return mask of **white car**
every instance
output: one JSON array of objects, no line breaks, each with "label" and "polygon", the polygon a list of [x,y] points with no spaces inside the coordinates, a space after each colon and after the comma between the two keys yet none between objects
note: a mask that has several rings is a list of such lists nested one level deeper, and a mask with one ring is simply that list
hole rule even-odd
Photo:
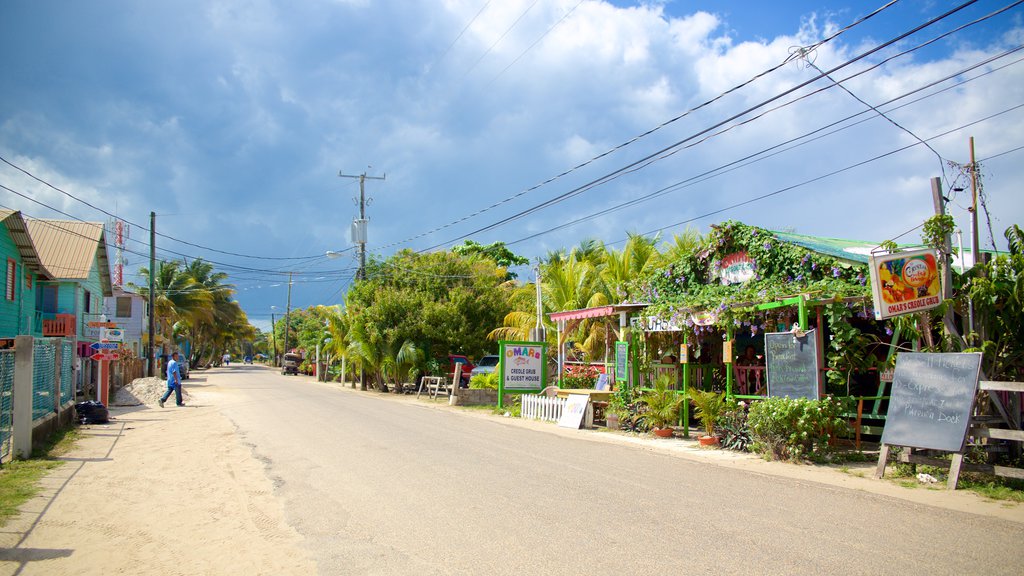
[{"label": "white car", "polygon": [[498,355],[487,355],[482,357],[471,372],[471,377],[483,374],[489,374],[495,372],[498,366],[500,359]]}]

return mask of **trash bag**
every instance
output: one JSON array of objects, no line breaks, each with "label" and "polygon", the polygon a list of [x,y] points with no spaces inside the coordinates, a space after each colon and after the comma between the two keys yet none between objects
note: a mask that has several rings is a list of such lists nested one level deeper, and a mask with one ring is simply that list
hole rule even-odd
[{"label": "trash bag", "polygon": [[88,401],[75,403],[75,408],[78,419],[81,424],[104,424],[109,422],[109,413],[107,407],[98,401]]}]

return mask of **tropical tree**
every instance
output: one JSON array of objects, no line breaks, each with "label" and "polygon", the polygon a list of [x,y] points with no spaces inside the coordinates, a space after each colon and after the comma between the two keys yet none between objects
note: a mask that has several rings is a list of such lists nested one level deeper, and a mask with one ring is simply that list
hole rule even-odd
[{"label": "tropical tree", "polygon": [[[187,323],[209,314],[209,307],[212,302],[211,294],[195,281],[190,274],[182,270],[180,261],[161,261],[152,278],[155,321],[158,333],[164,339],[163,352],[169,353],[169,343],[173,341],[175,324],[181,322]],[[138,271],[144,280],[143,286],[129,284],[130,288],[144,297],[148,298],[150,294],[150,269],[143,267]]]}]

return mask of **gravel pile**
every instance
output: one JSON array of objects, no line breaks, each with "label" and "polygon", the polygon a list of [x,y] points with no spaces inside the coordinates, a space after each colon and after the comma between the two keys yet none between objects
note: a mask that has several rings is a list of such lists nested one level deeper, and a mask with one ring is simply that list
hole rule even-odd
[{"label": "gravel pile", "polygon": [[[166,380],[155,377],[151,378],[147,377],[137,379],[123,388],[117,391],[113,399],[112,405],[120,406],[157,405],[159,400],[167,389]],[[184,386],[182,391],[184,402],[189,401],[188,386]],[[174,402],[173,393],[169,402]]]}]

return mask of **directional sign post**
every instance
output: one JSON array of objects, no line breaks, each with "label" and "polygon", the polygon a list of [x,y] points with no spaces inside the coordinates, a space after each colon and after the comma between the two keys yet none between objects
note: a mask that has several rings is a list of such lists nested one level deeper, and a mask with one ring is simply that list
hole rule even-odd
[{"label": "directional sign post", "polygon": [[102,361],[113,361],[119,359],[119,354],[115,352],[97,352],[91,356],[91,360]]},{"label": "directional sign post", "polygon": [[97,351],[104,350],[115,350],[119,348],[119,343],[115,342],[95,342],[90,344],[90,348]]}]

